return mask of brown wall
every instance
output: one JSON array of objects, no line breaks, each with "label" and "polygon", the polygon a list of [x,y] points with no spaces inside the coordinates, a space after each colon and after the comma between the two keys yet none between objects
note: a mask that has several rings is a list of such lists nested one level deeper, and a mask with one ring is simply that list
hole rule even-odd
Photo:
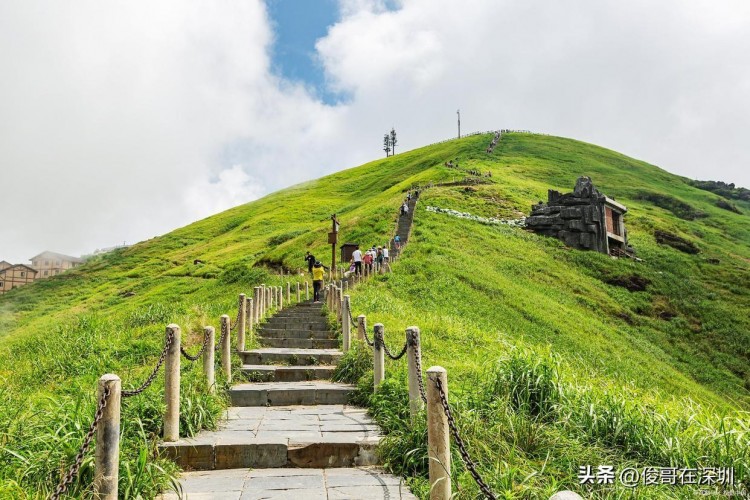
[{"label": "brown wall", "polygon": [[17,267],[13,266],[2,271],[0,271],[0,294],[3,294],[12,289],[32,282],[35,280],[35,273],[26,267]]},{"label": "brown wall", "polygon": [[81,263],[74,262],[56,257],[40,257],[33,260],[31,266],[38,271],[37,275],[37,279],[44,279],[61,273],[66,270],[79,266]]}]

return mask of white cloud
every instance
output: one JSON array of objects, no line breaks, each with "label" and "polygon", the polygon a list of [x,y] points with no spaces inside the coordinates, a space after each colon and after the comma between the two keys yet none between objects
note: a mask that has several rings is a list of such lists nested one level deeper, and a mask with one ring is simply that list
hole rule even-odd
[{"label": "white cloud", "polygon": [[743,0],[590,1],[430,0],[341,0],[342,18],[316,46],[331,86],[351,94],[351,101],[331,107],[316,100],[304,87],[273,76],[268,52],[274,37],[262,2],[165,1],[148,4],[137,2],[13,0],[0,3],[0,182],[5,186],[0,231],[0,258],[21,261],[43,249],[79,253],[121,242],[147,238],[290,184],[379,157],[381,135],[393,125],[399,132],[401,151],[455,135],[455,110],[461,107],[463,131],[513,127],[547,132],[599,143],[691,177],[716,178],[750,186],[750,154],[743,136],[750,127],[750,3]]}]

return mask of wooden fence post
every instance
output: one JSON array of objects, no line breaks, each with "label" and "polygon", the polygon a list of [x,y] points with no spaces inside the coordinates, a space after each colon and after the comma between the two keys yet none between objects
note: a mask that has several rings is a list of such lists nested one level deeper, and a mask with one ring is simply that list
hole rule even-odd
[{"label": "wooden fence post", "polygon": [[343,303],[342,324],[342,338],[343,336],[342,349],[345,354],[350,349],[351,335],[351,324],[350,317],[351,313],[350,296],[345,294]]},{"label": "wooden fence post", "polygon": [[244,351],[245,349],[246,318],[246,296],[243,292],[239,296],[239,313],[238,317],[239,321],[237,331],[237,351]]},{"label": "wooden fence post", "polygon": [[227,333],[226,334],[223,339],[220,347],[221,355],[221,363],[227,382],[231,382],[231,347],[230,338],[231,334],[230,327],[230,319],[228,315],[222,315],[220,320],[221,322],[222,331]]},{"label": "wooden fence post", "polygon": [[180,392],[180,359],[181,331],[179,326],[175,324],[171,324],[167,326],[166,336],[172,334],[172,341],[167,353],[165,363],[165,392],[166,410],[164,420],[164,432],[163,439],[166,443],[179,440],[179,414]]},{"label": "wooden fence post", "polygon": [[366,316],[364,315],[359,315],[358,318],[358,338],[362,343],[366,342],[365,336],[366,328]]},{"label": "wooden fence post", "polygon": [[413,419],[422,409],[423,405],[419,389],[419,379],[422,375],[417,368],[416,360],[417,356],[421,356],[420,335],[419,327],[411,326],[406,329],[407,355],[409,403],[410,409],[410,413]]},{"label": "wooden fence post", "polygon": [[385,377],[384,370],[384,351],[383,347],[384,337],[384,325],[380,323],[376,323],[374,326],[374,347],[373,351],[374,377],[374,391],[378,390]]},{"label": "wooden fence post", "polygon": [[208,340],[203,353],[203,369],[206,381],[208,392],[212,394],[215,392],[215,370],[214,366],[215,362],[215,328],[207,325],[204,329],[204,334],[208,336]]},{"label": "wooden fence post", "polygon": [[427,412],[430,500],[447,500],[451,498],[451,489],[450,437],[448,421],[442,405],[439,391],[434,380],[439,379],[444,390],[446,398],[448,390],[447,381],[447,371],[441,366],[432,366],[427,371]]},{"label": "wooden fence post", "polygon": [[120,426],[121,391],[121,379],[115,374],[106,374],[99,378],[97,389],[97,401],[101,401],[105,389],[109,389],[109,395],[101,419],[97,428],[95,458],[94,498],[102,500],[118,500],[119,454]]}]

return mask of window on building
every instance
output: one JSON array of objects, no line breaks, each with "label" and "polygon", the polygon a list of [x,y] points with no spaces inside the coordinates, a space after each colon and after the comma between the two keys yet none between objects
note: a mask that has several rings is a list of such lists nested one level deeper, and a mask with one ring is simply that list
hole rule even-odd
[{"label": "window on building", "polygon": [[21,272],[20,274],[20,278],[21,276],[22,278],[26,276],[26,273],[25,272]]},{"label": "window on building", "polygon": [[50,271],[45,270],[43,274],[45,275],[43,276],[48,276],[49,272]]},{"label": "window on building", "polygon": [[4,282],[0,281],[0,288],[4,288]]}]

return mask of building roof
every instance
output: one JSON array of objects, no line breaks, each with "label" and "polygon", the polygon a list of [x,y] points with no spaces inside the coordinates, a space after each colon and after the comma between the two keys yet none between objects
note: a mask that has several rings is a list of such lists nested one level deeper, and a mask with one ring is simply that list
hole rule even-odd
[{"label": "building roof", "polygon": [[4,260],[3,260],[1,261],[0,262],[0,266],[3,266],[1,265],[5,264],[7,265],[6,267],[12,266],[12,264]]},{"label": "building roof", "polygon": [[35,256],[30,258],[29,260],[35,260],[41,258],[61,260],[64,260],[77,263],[82,263],[85,261],[80,258],[71,256],[49,251],[45,251]]},{"label": "building roof", "polygon": [[627,212],[627,208],[623,205],[615,201],[615,200],[605,196],[605,203],[613,207],[618,209],[623,213]]},{"label": "building roof", "polygon": [[34,269],[27,265],[23,264],[14,264],[16,265],[12,265],[9,267],[4,269],[0,269],[0,274],[3,274],[13,269],[21,267],[25,268],[30,271],[35,273],[39,272],[35,269]]}]

